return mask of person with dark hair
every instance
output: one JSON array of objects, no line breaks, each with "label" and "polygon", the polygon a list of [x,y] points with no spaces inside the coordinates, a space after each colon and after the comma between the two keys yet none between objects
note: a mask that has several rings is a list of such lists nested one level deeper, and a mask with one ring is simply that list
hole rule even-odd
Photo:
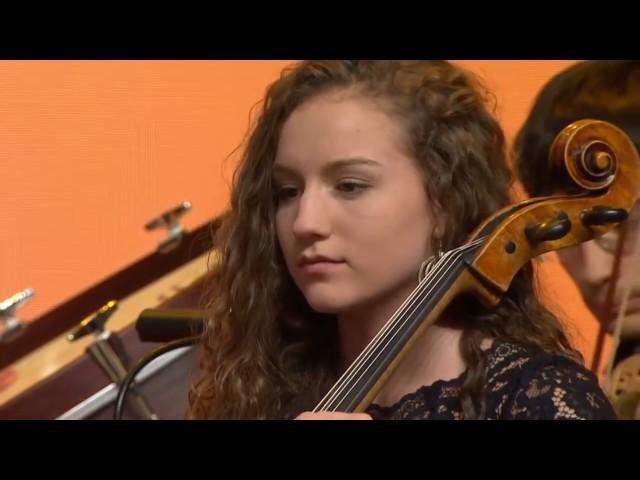
[{"label": "person with dark hair", "polygon": [[[548,161],[549,149],[554,138],[564,127],[575,121],[586,118],[607,121],[622,129],[638,149],[640,145],[640,61],[624,61],[600,60],[579,62],[553,77],[539,92],[527,119],[517,135],[514,144],[515,164],[522,184],[530,196],[540,196],[552,194],[555,188]],[[626,286],[629,293],[621,335],[622,340],[616,354],[614,364],[634,353],[640,353],[640,280],[633,259],[640,232],[640,209],[636,205],[624,225],[626,232],[623,240],[620,277],[612,279],[614,258],[622,229],[617,229],[595,240],[557,251],[561,261],[578,285],[587,304],[609,332],[613,332],[615,320],[619,315]],[[609,310],[606,305],[609,283],[616,281],[615,297]]]},{"label": "person with dark hair", "polygon": [[489,96],[472,74],[446,61],[307,61],[291,65],[269,89],[234,176],[229,207],[216,234],[217,271],[209,306],[209,317],[202,339],[201,376],[191,389],[188,419],[611,419],[615,414],[592,373],[581,364],[581,355],[571,346],[559,321],[534,296],[531,264],[520,270],[498,307],[486,308],[470,298],[459,298],[420,336],[365,412],[310,411],[391,318],[418,284],[418,271],[425,258],[463,245],[476,227],[496,211],[510,204],[511,173],[506,158],[504,133],[488,107]]}]

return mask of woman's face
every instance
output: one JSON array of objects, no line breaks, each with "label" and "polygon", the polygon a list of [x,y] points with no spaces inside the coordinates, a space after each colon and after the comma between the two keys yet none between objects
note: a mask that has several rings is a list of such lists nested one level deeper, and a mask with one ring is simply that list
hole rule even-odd
[{"label": "woman's face", "polygon": [[423,176],[414,158],[409,154],[401,125],[372,100],[344,92],[333,92],[310,99],[295,110],[283,125],[273,169],[273,177],[278,203],[276,214],[277,235],[289,272],[312,308],[319,312],[339,314],[389,302],[401,303],[417,284],[417,272],[422,261],[430,254],[428,245],[433,224],[433,217],[424,188]]}]

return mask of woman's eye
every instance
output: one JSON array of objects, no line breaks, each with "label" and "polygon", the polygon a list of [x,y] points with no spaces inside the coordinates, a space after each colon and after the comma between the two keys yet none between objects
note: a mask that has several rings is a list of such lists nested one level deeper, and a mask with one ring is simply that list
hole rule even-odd
[{"label": "woman's eye", "polygon": [[298,188],[294,186],[289,185],[280,186],[276,187],[275,196],[277,200],[281,202],[285,202],[294,198],[298,195]]},{"label": "woman's eye", "polygon": [[350,180],[345,180],[337,183],[337,190],[341,192],[349,195],[358,194],[369,188],[368,184],[362,182]]}]

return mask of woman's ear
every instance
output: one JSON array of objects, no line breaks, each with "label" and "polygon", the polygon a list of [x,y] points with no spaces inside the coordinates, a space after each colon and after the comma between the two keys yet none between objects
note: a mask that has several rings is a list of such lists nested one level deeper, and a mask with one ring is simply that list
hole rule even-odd
[{"label": "woman's ear", "polygon": [[433,225],[431,233],[431,246],[434,253],[440,251],[444,251],[445,246],[444,245],[444,220],[442,216],[437,216],[434,214],[432,214],[433,221]]}]

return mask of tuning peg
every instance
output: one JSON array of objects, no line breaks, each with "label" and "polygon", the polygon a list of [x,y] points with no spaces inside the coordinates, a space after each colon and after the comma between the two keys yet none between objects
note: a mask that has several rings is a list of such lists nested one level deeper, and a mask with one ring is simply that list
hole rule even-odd
[{"label": "tuning peg", "polygon": [[603,206],[595,206],[590,208],[582,210],[580,214],[580,219],[585,226],[596,226],[620,223],[628,218],[628,213],[625,209]]},{"label": "tuning peg", "polygon": [[525,234],[530,241],[534,243],[538,243],[546,241],[557,240],[568,234],[571,229],[571,221],[565,212],[559,212],[555,219],[536,224],[529,225],[525,229]]}]

